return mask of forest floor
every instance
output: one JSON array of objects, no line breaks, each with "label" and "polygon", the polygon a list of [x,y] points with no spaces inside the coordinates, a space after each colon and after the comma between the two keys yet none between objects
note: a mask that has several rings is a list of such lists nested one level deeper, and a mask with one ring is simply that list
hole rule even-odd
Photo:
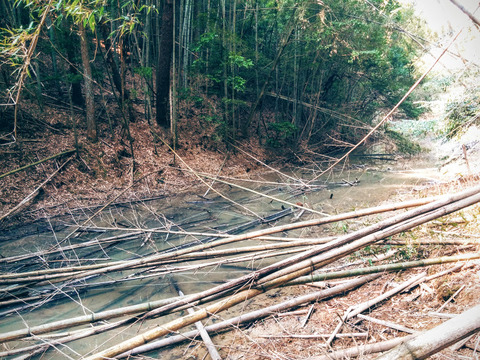
[{"label": "forest floor", "polygon": [[[180,136],[175,153],[160,138],[169,139],[163,129],[150,125],[143,119],[130,123],[129,129],[133,142],[133,156],[128,138],[119,124],[111,128],[105,119],[99,122],[100,141],[92,143],[86,139],[84,128],[78,129],[79,157],[72,153],[44,162],[0,179],[0,219],[33,192],[31,199],[4,221],[4,226],[15,224],[15,220],[28,221],[65,213],[73,209],[105,204],[110,201],[130,201],[174,194],[189,189],[194,184],[200,183],[199,178],[192,174],[189,169],[215,175],[220,169],[223,175],[245,176],[259,167],[259,163],[241,152],[226,148],[221,140],[215,140],[216,124],[199,120],[199,114],[190,114],[194,120],[180,122],[179,128]],[[41,111],[36,104],[29,104],[19,125],[20,140],[11,144],[3,144],[0,148],[0,168],[3,174],[57,154],[74,149],[74,132],[66,119],[68,115],[65,107],[51,104],[47,111]],[[255,141],[243,141],[241,147],[263,162],[277,159]],[[68,161],[58,174],[37,191],[37,187],[59,168],[67,159]],[[83,114],[79,112],[74,115],[79,124],[83,122]],[[278,158],[279,164],[285,158]],[[136,113],[140,116],[141,109]]]},{"label": "forest floor", "polygon": [[[228,151],[219,143],[207,141],[212,135],[212,129],[200,122],[184,123],[179,130],[182,134],[176,155],[152,135],[152,128],[143,120],[131,124],[130,130],[133,138],[134,158],[127,140],[118,141],[122,136],[120,127],[111,132],[106,122],[100,124],[100,131],[104,135],[99,143],[83,146],[80,158],[70,154],[0,179],[0,217],[18,204],[63,163],[68,160],[64,168],[39,190],[31,200],[16,213],[16,221],[32,220],[64,213],[74,208],[167,195],[188,189],[199,180],[178,168],[190,168],[215,175],[222,168],[222,175],[246,176],[262,170],[258,162],[239,152]],[[316,302],[309,317],[310,304],[296,311],[272,316],[249,327],[214,337],[224,359],[314,359],[327,352],[327,347],[321,334],[331,334],[346,310],[386,291],[424,270],[413,269],[397,273],[389,273],[357,290],[323,301]],[[461,268],[395,296],[370,311],[369,315],[375,318],[385,320],[419,331],[431,328],[445,320],[431,313],[457,314],[478,303],[480,296],[480,264],[477,260]],[[480,251],[480,204],[397,236],[407,238],[407,244],[397,247],[396,259],[411,260],[427,257],[447,256]],[[65,110],[53,108],[34,120],[30,118],[22,125],[22,141],[0,148],[0,166],[2,174],[72,148],[74,141],[71,129],[65,129]],[[467,133],[469,137],[442,144],[434,143],[423,144],[437,160],[437,166],[444,179],[401,195],[402,199],[455,192],[479,182],[480,166],[480,147],[476,135]],[[349,336],[333,340],[333,350],[358,346],[364,343],[373,343],[406,335],[401,331],[364,320],[344,326],[341,333],[366,333],[368,338]],[[262,307],[313,291],[319,287],[330,287],[342,281],[330,282],[284,288],[263,295],[255,304]],[[458,350],[446,349],[434,359],[478,359],[480,339],[478,334]],[[241,146],[262,161],[277,160],[273,155],[257,144],[244,142]],[[186,349],[185,358],[202,359],[207,355],[201,343],[196,343]],[[460,240],[469,241],[464,245],[419,245],[426,240]],[[449,269],[453,265],[446,264],[428,267],[428,276]],[[370,253],[360,252],[351,260],[368,262],[371,257]],[[9,217],[4,225],[8,227],[17,222]],[[82,133],[79,138],[82,144],[88,143]],[[278,166],[286,165],[283,159],[278,159]],[[466,145],[467,159],[465,159],[462,145]],[[361,355],[365,360],[376,355]],[[331,266],[345,266],[344,261]]]}]

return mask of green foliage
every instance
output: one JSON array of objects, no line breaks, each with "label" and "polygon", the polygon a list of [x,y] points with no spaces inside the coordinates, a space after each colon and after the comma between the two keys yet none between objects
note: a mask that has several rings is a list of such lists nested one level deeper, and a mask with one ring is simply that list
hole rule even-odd
[{"label": "green foliage", "polygon": [[[188,19],[184,6],[177,2],[176,33],[180,51],[174,60],[179,66],[179,78],[196,90],[178,89],[178,100],[188,102],[188,106],[205,107],[204,97],[198,92],[204,89],[223,101],[222,116],[218,116],[218,128],[230,134],[235,130],[227,127],[240,127],[248,114],[247,104],[253,103],[263,84],[267,93],[277,92],[285,98],[274,103],[282,114],[282,120],[257,127],[266,133],[268,144],[273,147],[296,145],[307,134],[312,134],[312,142],[323,143],[330,130],[354,143],[362,134],[357,123],[354,130],[347,120],[356,119],[369,125],[379,109],[392,107],[415,81],[415,71],[412,62],[416,55],[416,44],[399,30],[405,26],[411,31],[421,30],[421,24],[413,18],[411,9],[404,10],[396,0],[325,0],[321,1],[301,0],[260,0],[253,2],[240,2],[213,0],[196,4],[190,25],[183,20]],[[78,46],[76,39],[69,44],[62,43],[61,38],[70,39],[81,24],[98,39],[104,31],[113,44],[124,44],[126,52],[132,54],[129,60],[138,62],[127,65],[127,71],[132,71],[152,83],[156,53],[145,57],[142,51],[157,49],[158,23],[162,14],[151,1],[117,0],[53,0],[48,19],[52,21],[59,39],[55,48],[73,63],[78,52],[69,48]],[[22,64],[31,36],[37,29],[39,18],[50,2],[35,0],[16,0],[16,6],[27,14],[28,21],[2,30],[0,42],[2,56],[15,66]],[[401,106],[407,117],[417,118],[423,110],[409,99]],[[297,99],[300,103],[316,104],[319,108],[336,111],[340,116],[330,116],[328,112],[314,112],[311,107],[292,106]],[[391,132],[400,149],[409,153],[416,151],[404,138]],[[469,115],[465,107],[452,114],[452,129]],[[47,49],[47,37],[42,35],[38,51],[53,52],[53,47]],[[93,66],[95,78],[101,80],[106,77],[101,66]],[[265,96],[261,105],[272,110],[272,97]],[[151,94],[154,89],[139,92],[129,89],[131,95]],[[74,75],[68,81],[77,82],[81,77]],[[181,66],[187,57],[190,68]],[[226,14],[223,18],[222,5],[226,6]],[[100,56],[96,56],[94,61],[98,65]],[[277,63],[279,49],[283,51]],[[182,36],[189,39],[184,45]],[[229,124],[224,123],[223,116],[228,119]],[[95,46],[105,45],[98,41]]]},{"label": "green foliage", "polygon": [[446,108],[447,116],[441,131],[443,135],[449,139],[462,134],[468,129],[468,126],[480,123],[479,119],[480,109],[480,87],[472,90],[468,93],[469,95],[459,100],[449,102]]},{"label": "green foliage", "polygon": [[144,78],[149,80],[152,79],[153,73],[153,68],[151,67],[147,67],[139,66],[141,67],[136,67],[134,70],[135,73],[143,77]]},{"label": "green foliage", "polygon": [[437,120],[409,120],[397,121],[390,123],[390,129],[400,133],[405,137],[414,139],[429,136],[435,135],[437,130],[436,131],[436,126]]},{"label": "green foliage", "polygon": [[421,146],[401,133],[389,128],[385,128],[385,135],[394,142],[399,152],[404,154],[413,155],[420,153],[422,150]]},{"label": "green foliage", "polygon": [[295,125],[287,121],[278,122],[270,123],[269,126],[270,133],[267,139],[267,144],[272,147],[276,148],[281,147],[292,145],[292,141],[298,129]]},{"label": "green foliage", "polygon": [[196,94],[189,88],[179,88],[177,91],[177,96],[179,100],[183,100],[189,102],[189,103],[193,103],[196,108],[201,108],[204,101],[204,99]]},{"label": "green foliage", "polygon": [[245,58],[245,57],[235,53],[230,53],[228,56],[228,64],[236,66],[240,68],[246,68],[246,69],[250,68],[254,65],[253,64],[252,60]]}]

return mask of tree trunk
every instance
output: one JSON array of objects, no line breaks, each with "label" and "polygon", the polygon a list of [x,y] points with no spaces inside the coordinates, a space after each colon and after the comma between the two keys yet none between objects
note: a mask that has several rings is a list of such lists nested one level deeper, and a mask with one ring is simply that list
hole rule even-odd
[{"label": "tree trunk", "polygon": [[173,45],[173,19],[174,13],[173,4],[173,0],[166,0],[164,6],[162,18],[161,36],[158,56],[156,80],[156,102],[156,118],[157,124],[165,128],[169,128],[170,124],[169,109],[170,70]]},{"label": "tree trunk", "polygon": [[[102,35],[104,40],[106,60],[110,68],[112,75],[112,79],[116,89],[120,95],[120,105],[123,110],[125,106],[127,106],[129,119],[131,121],[135,121],[134,113],[132,105],[130,101],[130,94],[129,90],[125,87],[125,83],[123,75],[124,71],[120,71],[116,62],[113,55],[114,51],[113,46],[110,39],[108,35],[108,30],[105,25],[102,25]],[[123,37],[120,40],[120,47],[121,57],[123,61]]]},{"label": "tree trunk", "polygon": [[93,85],[92,70],[90,65],[90,61],[87,37],[86,31],[82,23],[80,21],[78,25],[79,28],[80,36],[81,54],[84,72],[85,97],[86,105],[86,114],[87,132],[87,136],[90,140],[94,141],[98,141],[97,134],[96,124],[95,117],[95,111],[94,96]]},{"label": "tree trunk", "polygon": [[71,40],[71,37],[69,37],[70,41],[63,38],[64,45],[66,49],[67,57],[69,66],[68,67],[69,76],[65,78],[70,79],[71,87],[71,96],[73,104],[78,106],[83,107],[85,103],[81,88],[81,83],[79,79],[79,73],[76,62],[75,49]]}]

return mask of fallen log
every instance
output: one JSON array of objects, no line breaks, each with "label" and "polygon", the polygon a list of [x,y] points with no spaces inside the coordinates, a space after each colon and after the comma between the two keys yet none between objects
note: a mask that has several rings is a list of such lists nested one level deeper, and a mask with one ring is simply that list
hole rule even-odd
[{"label": "fallen log", "polygon": [[409,360],[424,359],[465,338],[479,331],[480,329],[480,305],[477,305],[457,316],[426,332],[419,334],[377,358],[376,360]]}]

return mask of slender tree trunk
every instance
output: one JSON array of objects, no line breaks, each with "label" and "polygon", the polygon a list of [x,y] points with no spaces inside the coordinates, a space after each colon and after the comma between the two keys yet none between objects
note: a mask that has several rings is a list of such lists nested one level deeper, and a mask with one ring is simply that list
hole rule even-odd
[{"label": "slender tree trunk", "polygon": [[36,93],[37,101],[39,105],[42,112],[43,112],[43,104],[42,87],[42,83],[40,71],[40,67],[37,59],[33,64],[34,64],[36,80]]},{"label": "slender tree trunk", "polygon": [[258,97],[260,91],[259,84],[259,71],[258,73],[259,65],[259,57],[258,36],[258,20],[259,4],[259,0],[256,0],[255,11],[255,70],[256,90],[256,96]]},{"label": "slender tree trunk", "polygon": [[228,110],[229,109],[227,101],[228,99],[228,90],[227,75],[228,77],[227,68],[227,63],[228,55],[226,33],[226,0],[221,0],[222,25],[222,45],[223,79],[224,101],[223,100],[224,112],[224,123],[226,124],[230,123],[228,121],[229,117]]},{"label": "slender tree trunk", "polygon": [[[52,21],[50,16],[46,18],[46,23],[48,30],[48,36],[51,43],[56,47],[57,45],[55,33],[54,28],[52,25]],[[59,74],[58,70],[56,53],[53,47],[50,53],[50,54],[52,61],[52,69],[54,74]],[[59,97],[60,97],[62,93],[58,79],[59,78],[55,78],[54,81],[54,85],[56,89],[56,91]]]},{"label": "slender tree trunk", "polygon": [[85,95],[86,105],[87,136],[90,140],[94,141],[98,141],[97,133],[95,115],[95,108],[94,97],[93,84],[92,71],[90,63],[88,44],[86,31],[81,21],[78,25],[79,28],[80,36],[81,54],[84,72]]},{"label": "slender tree trunk", "polygon": [[[152,16],[150,12],[146,12],[146,20],[145,31],[147,35],[147,39],[144,39],[143,43],[145,49],[145,53],[143,66],[146,68],[151,67],[151,51],[152,45],[151,43],[155,37],[153,31],[152,21]],[[150,122],[152,111],[152,107],[151,92],[149,86],[150,79],[145,77],[145,115],[148,123],[150,124]],[[148,1],[148,5],[152,5],[150,1]]]},{"label": "slender tree trunk", "polygon": [[156,89],[157,93],[156,100],[156,118],[157,124],[165,128],[169,128],[170,124],[169,108],[170,106],[169,101],[170,79],[171,62],[173,45],[173,17],[174,15],[173,0],[166,0],[163,8],[161,34],[157,66],[156,83]]},{"label": "slender tree trunk", "polygon": [[114,85],[120,95],[120,106],[124,109],[126,104],[128,108],[128,113],[130,121],[134,121],[134,114],[133,110],[132,105],[129,100],[130,98],[130,94],[129,90],[125,87],[124,74],[124,68],[125,66],[123,56],[123,38],[120,38],[119,45],[121,56],[122,69],[119,69],[113,55],[114,51],[112,44],[108,36],[107,28],[103,24],[102,29],[102,35],[104,40],[105,48],[106,60],[110,68]]},{"label": "slender tree trunk", "polygon": [[188,83],[188,77],[189,53],[191,33],[191,24],[192,4],[192,0],[186,0],[185,3],[184,14],[184,18],[182,26],[183,28],[182,34],[183,38],[183,48],[184,46],[183,53],[183,87],[187,89]]},{"label": "slender tree trunk", "polygon": [[[173,44],[172,49],[173,54],[172,69],[172,80],[171,103],[171,131],[173,139],[173,147],[175,151],[178,139],[177,128],[176,105],[177,107],[176,100],[176,95],[177,91],[176,88],[177,84],[176,77],[176,60],[175,62],[176,54],[176,48]],[[176,35],[176,19],[174,14],[173,22],[172,43],[174,44]],[[176,1],[173,0],[173,7],[175,10],[175,5]]]},{"label": "slender tree trunk", "polygon": [[81,88],[81,82],[79,79],[79,67],[76,61],[76,55],[74,45],[75,41],[71,41],[73,36],[76,41],[76,34],[72,34],[68,40],[65,35],[62,38],[62,42],[65,47],[68,61],[69,75],[71,86],[71,95],[73,104],[78,106],[83,107],[85,103]]}]

